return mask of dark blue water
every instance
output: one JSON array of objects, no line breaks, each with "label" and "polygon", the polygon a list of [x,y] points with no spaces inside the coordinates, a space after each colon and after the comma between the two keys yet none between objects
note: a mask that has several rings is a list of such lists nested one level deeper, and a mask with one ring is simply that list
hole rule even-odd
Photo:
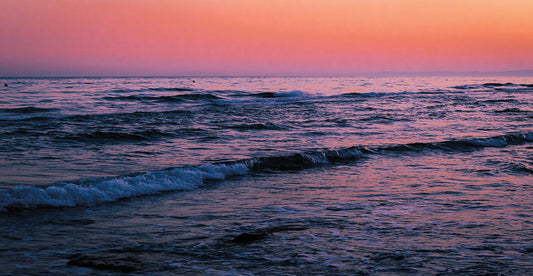
[{"label": "dark blue water", "polygon": [[0,275],[120,274],[295,275],[324,274],[349,275],[524,275],[533,273],[533,175],[533,78],[86,78],[2,79],[0,89]]}]

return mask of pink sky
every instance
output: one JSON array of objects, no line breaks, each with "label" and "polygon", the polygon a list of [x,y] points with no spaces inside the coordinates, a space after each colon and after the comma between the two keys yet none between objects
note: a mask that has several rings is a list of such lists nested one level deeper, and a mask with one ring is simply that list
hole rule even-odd
[{"label": "pink sky", "polygon": [[533,69],[533,1],[529,0],[265,0],[25,0],[0,0],[0,76],[52,76],[147,75],[151,76],[210,75],[344,75],[390,71],[497,71]]}]

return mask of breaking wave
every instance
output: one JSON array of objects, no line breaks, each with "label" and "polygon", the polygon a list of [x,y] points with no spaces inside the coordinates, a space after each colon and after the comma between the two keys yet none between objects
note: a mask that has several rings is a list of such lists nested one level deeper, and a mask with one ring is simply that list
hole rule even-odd
[{"label": "breaking wave", "polygon": [[42,207],[46,208],[59,207],[84,206],[116,201],[122,199],[171,191],[192,190],[203,187],[213,180],[223,180],[230,177],[246,175],[261,172],[274,173],[288,171],[295,171],[322,166],[356,161],[369,155],[404,152],[409,153],[432,151],[460,152],[469,151],[490,147],[503,147],[533,142],[533,132],[526,133],[515,133],[491,137],[453,140],[428,143],[415,143],[369,147],[357,146],[333,150],[325,150],[302,152],[279,156],[260,157],[236,161],[183,167],[144,173],[133,176],[123,176],[101,180],[95,179],[57,182],[44,187],[22,186],[0,190],[0,211],[7,211]]},{"label": "breaking wave", "polygon": [[234,175],[242,175],[247,173],[247,169],[242,163],[232,165],[207,165],[195,167],[186,167],[169,170],[152,172],[130,177],[120,177],[103,180],[97,183],[87,184],[83,181],[59,182],[44,188],[38,187],[22,186],[0,191],[0,211],[42,207],[67,207],[92,205],[145,195],[151,195],[167,191],[190,190],[203,186],[207,180],[221,180]]}]

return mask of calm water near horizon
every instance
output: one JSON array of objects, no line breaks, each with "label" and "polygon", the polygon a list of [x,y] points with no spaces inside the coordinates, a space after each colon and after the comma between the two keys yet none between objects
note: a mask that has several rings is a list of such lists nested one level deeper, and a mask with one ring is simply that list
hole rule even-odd
[{"label": "calm water near horizon", "polygon": [[120,274],[177,275],[533,275],[533,77],[417,77],[407,78],[200,77],[190,78],[0,78],[0,107],[0,275],[113,275]]}]

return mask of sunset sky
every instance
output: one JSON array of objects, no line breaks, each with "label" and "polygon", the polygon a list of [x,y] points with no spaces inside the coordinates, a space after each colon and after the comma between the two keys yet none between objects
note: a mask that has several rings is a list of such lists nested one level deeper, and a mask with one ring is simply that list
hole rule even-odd
[{"label": "sunset sky", "polygon": [[380,72],[469,71],[500,71],[533,69],[533,1],[527,0],[79,0],[0,0],[0,76],[121,76],[130,75],[153,76],[212,75],[344,75]]}]

